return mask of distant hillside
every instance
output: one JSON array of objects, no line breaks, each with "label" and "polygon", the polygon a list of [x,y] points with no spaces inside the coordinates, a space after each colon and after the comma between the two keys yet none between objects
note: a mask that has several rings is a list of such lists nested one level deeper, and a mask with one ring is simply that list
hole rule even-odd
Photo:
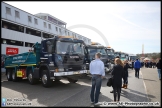
[{"label": "distant hillside", "polygon": [[[161,52],[159,53],[146,53],[145,52],[144,57],[149,57],[147,58],[154,59],[161,58]],[[138,58],[143,57],[142,54],[137,54],[137,56]]]}]

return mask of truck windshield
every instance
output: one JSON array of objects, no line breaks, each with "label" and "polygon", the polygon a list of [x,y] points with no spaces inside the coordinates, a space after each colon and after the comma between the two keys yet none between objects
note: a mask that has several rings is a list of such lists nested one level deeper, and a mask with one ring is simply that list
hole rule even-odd
[{"label": "truck windshield", "polygon": [[126,58],[126,55],[125,54],[121,54],[121,58]]},{"label": "truck windshield", "polygon": [[120,57],[119,53],[115,53],[115,57],[118,56]]},{"label": "truck windshield", "polygon": [[59,54],[72,54],[70,53],[75,54],[84,54],[84,51],[83,44],[81,43],[65,42],[57,41],[56,48],[56,53]]},{"label": "truck windshield", "polygon": [[88,51],[90,55],[94,55],[98,52],[102,54],[100,55],[107,55],[105,49],[103,48],[88,48]]},{"label": "truck windshield", "polygon": [[135,56],[130,56],[130,60],[136,60],[138,58]]},{"label": "truck windshield", "polygon": [[105,49],[107,50],[107,54],[110,55],[114,55],[114,51],[111,49]]}]

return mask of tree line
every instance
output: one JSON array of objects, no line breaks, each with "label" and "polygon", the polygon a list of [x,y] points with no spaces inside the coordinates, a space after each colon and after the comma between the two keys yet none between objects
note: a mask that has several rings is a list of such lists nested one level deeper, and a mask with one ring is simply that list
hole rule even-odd
[{"label": "tree line", "polygon": [[141,54],[137,54],[138,59],[139,58],[143,57],[147,58],[146,57],[151,59],[155,59],[153,60],[160,58],[161,58],[161,52],[159,53],[149,53]]}]

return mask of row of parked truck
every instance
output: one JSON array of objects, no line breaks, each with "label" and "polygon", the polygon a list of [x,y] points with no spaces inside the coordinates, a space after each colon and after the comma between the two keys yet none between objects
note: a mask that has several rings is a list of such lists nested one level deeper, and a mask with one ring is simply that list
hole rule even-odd
[{"label": "row of parked truck", "polygon": [[5,64],[6,74],[8,81],[20,81],[23,79],[28,79],[29,83],[33,85],[34,84],[35,84],[39,81],[41,81],[43,86],[46,87],[50,87],[52,83],[53,80],[58,81],[63,78],[65,78],[70,82],[74,83],[78,81],[78,78],[82,75],[88,75],[89,73],[89,65],[91,61],[95,59],[95,53],[99,52],[102,54],[101,59],[104,62],[105,66],[105,70],[106,72],[110,72],[114,64],[114,51],[112,48],[101,46],[103,45],[97,45],[94,43],[91,45],[86,45],[83,40],[79,40],[71,37],[69,36],[57,36],[51,39],[42,40],[40,44],[38,42],[34,44],[29,52],[27,52],[11,56],[6,57],[5,60]]}]

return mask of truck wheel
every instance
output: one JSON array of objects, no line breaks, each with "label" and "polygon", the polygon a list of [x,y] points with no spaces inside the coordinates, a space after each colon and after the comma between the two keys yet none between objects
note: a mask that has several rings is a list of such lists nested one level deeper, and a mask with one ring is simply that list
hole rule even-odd
[{"label": "truck wheel", "polygon": [[15,70],[13,70],[12,73],[12,81],[14,82],[18,81],[18,78],[17,78]]},{"label": "truck wheel", "polygon": [[30,70],[28,76],[28,80],[31,85],[33,85],[37,83],[39,81],[37,79],[33,78],[33,74],[32,70]]},{"label": "truck wheel", "polygon": [[52,81],[54,80],[51,80],[47,70],[43,70],[42,73],[41,82],[42,80],[42,85],[45,87],[50,87],[52,85]]},{"label": "truck wheel", "polygon": [[11,70],[7,69],[7,79],[8,81],[12,81],[12,74]]},{"label": "truck wheel", "polygon": [[78,80],[73,79],[69,78],[68,77],[68,81],[71,83],[76,83]]}]

